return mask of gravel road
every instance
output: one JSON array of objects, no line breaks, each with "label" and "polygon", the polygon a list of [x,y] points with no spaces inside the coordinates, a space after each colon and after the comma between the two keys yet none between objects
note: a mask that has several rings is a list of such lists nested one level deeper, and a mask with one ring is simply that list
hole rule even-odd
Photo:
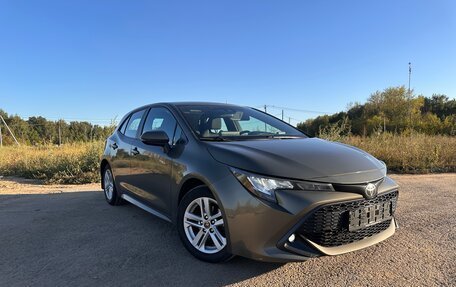
[{"label": "gravel road", "polygon": [[456,174],[435,175],[392,175],[402,187],[396,216],[401,227],[393,237],[375,246],[359,251],[335,257],[322,257],[305,262],[282,264],[261,263],[238,257],[225,264],[207,264],[194,259],[183,247],[173,226],[131,205],[113,207],[106,204],[98,185],[70,186],[43,186],[33,182],[14,179],[0,179],[0,286],[144,286],[223,286],[232,284],[236,286],[443,286],[456,286]]}]

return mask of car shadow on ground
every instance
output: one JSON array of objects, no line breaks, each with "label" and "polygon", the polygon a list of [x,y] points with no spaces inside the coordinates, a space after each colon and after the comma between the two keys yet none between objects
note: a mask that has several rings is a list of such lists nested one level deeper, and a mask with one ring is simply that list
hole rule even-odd
[{"label": "car shadow on ground", "polygon": [[211,264],[199,261],[190,255],[181,244],[175,226],[157,218],[130,204],[114,207],[106,204],[102,191],[89,191],[54,194],[0,195],[0,241],[2,245],[0,252],[0,286],[29,285],[135,285],[172,286],[176,285],[193,286],[222,286],[242,281],[271,271],[283,265],[258,262],[238,257],[226,263],[220,264]]}]

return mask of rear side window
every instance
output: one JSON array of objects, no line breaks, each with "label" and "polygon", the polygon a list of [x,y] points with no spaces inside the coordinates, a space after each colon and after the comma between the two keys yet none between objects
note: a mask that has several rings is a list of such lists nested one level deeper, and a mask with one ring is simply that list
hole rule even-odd
[{"label": "rear side window", "polygon": [[144,124],[143,133],[148,131],[161,130],[165,132],[168,136],[171,142],[172,141],[176,125],[176,121],[174,117],[168,109],[164,108],[151,108],[148,114]]},{"label": "rear side window", "polygon": [[124,133],[127,137],[135,138],[141,122],[142,117],[144,113],[144,109],[140,111],[136,112],[131,115],[126,126]]}]

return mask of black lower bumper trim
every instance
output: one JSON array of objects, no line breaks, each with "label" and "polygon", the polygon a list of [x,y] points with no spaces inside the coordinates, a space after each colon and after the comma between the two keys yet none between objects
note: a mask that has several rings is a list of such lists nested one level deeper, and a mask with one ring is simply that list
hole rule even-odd
[{"label": "black lower bumper trim", "polygon": [[309,258],[313,258],[322,256],[323,254],[312,246],[299,236],[296,236],[294,241],[292,242],[288,241],[288,237],[286,237],[279,242],[278,244],[278,248],[286,251],[291,252],[304,257]]}]

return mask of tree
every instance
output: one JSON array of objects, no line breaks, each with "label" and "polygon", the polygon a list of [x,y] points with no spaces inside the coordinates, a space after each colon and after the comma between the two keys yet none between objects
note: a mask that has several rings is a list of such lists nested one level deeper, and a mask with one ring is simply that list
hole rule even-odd
[{"label": "tree", "polygon": [[[11,129],[20,143],[37,145],[42,144],[59,144],[59,131],[61,137],[62,143],[67,143],[83,141],[96,141],[106,139],[114,130],[116,126],[114,119],[109,126],[104,126],[94,125],[88,122],[81,122],[75,121],[68,123],[64,120],[54,121],[50,121],[43,117],[39,116],[28,117],[27,121],[16,115],[11,115],[0,109],[0,114]],[[8,145],[14,143],[13,139],[5,129],[3,130],[3,144]]]},{"label": "tree", "polygon": [[389,132],[402,133],[406,131],[416,130],[422,132],[432,134],[447,134],[454,135],[455,128],[456,102],[455,98],[451,100],[445,95],[433,94],[431,98],[423,96],[414,96],[413,91],[409,93],[404,86],[398,87],[391,87],[381,91],[377,91],[370,95],[365,104],[356,103],[349,106],[347,112],[342,112],[331,115],[326,115],[317,117],[298,124],[298,127],[311,135],[317,135],[320,130],[325,129],[341,121],[344,117],[348,117],[348,122],[351,127],[351,133],[357,135],[369,135],[374,133]]}]

